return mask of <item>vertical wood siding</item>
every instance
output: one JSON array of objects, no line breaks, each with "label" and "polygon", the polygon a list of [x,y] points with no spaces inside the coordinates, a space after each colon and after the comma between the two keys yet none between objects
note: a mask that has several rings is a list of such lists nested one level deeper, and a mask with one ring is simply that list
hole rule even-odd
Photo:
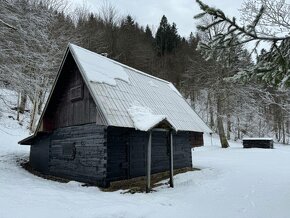
[{"label": "vertical wood siding", "polygon": [[107,154],[108,158],[107,167],[107,179],[110,180],[114,180],[125,179],[129,178],[129,168],[128,170],[129,164],[129,159],[128,154],[129,150],[129,137],[131,130],[131,129],[126,128],[122,128],[108,127],[107,132]]},{"label": "vertical wood siding", "polygon": [[[109,127],[107,132],[108,142],[107,140],[108,154],[108,160],[107,177],[108,181],[112,181],[141,176],[145,176],[146,168],[146,155],[148,139],[148,133],[139,131],[129,128]],[[156,173],[169,170],[169,158],[168,135],[164,132],[153,132],[152,137],[152,173]],[[174,142],[174,169],[192,166],[191,151],[192,145],[191,136],[191,132],[179,132],[173,136]]]},{"label": "vertical wood siding", "polygon": [[58,128],[89,123],[95,122],[100,125],[104,125],[104,121],[101,118],[100,114],[96,107],[95,103],[75,63],[70,54],[69,54],[63,68],[50,101],[43,119],[43,123],[44,131],[50,131]]},{"label": "vertical wood siding", "polygon": [[204,144],[203,137],[203,133],[201,132],[193,132],[191,133],[192,141],[192,146],[195,147],[203,146]]},{"label": "vertical wood siding", "polygon": [[181,131],[176,134],[173,135],[174,161],[174,169],[177,169],[185,167],[192,167],[192,160],[191,151],[192,145],[191,136],[191,132],[183,131]]}]

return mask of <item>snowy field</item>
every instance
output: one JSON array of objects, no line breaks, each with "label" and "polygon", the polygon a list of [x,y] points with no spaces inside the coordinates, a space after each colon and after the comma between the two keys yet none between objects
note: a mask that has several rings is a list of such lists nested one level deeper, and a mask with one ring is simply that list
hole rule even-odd
[{"label": "snowy field", "polygon": [[[103,192],[95,187],[82,187],[80,183],[72,182],[65,184],[46,180],[35,176],[26,171],[19,166],[19,160],[28,159],[29,151],[29,146],[20,146],[16,143],[28,135],[24,127],[20,127],[13,119],[7,117],[15,114],[0,102],[0,218],[116,218],[188,218],[290,218],[290,146],[275,145],[276,149],[271,150],[255,149],[243,149],[240,143],[231,143],[231,149],[219,149],[217,138],[213,137],[213,144],[208,136],[206,136],[206,146],[196,149],[192,152],[193,156],[193,166],[203,170],[191,172],[178,175],[174,177],[175,188],[159,187],[156,192],[148,194],[143,193],[133,194],[121,194],[122,190],[114,192]],[[15,105],[16,95],[11,92],[2,90],[0,94],[5,95],[6,99],[5,105]],[[27,120],[22,122],[27,126]]]},{"label": "snowy field", "polygon": [[[276,149],[272,150],[254,149],[243,150],[240,143],[231,143],[231,148],[225,150],[211,144],[208,136],[206,141],[207,146],[193,151],[193,165],[203,170],[191,172],[175,176],[175,188],[160,187],[157,191],[149,194],[120,194],[120,191],[110,193],[101,191],[95,187],[82,187],[77,181],[66,184],[45,180],[32,175],[21,168],[17,162],[18,159],[28,158],[29,147],[17,145],[17,141],[28,133],[24,130],[6,121],[9,125],[0,131],[0,218],[54,218],[58,217],[65,218],[137,218],[184,217],[209,218],[290,218],[290,147],[276,145]],[[215,137],[212,144],[219,143]]]}]

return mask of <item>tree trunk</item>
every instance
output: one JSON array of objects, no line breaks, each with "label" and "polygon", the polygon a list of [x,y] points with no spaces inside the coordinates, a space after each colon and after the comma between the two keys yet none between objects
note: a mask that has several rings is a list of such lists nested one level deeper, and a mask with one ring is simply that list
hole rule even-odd
[{"label": "tree trunk", "polygon": [[39,104],[38,95],[39,97],[38,92],[37,93],[36,91],[35,96],[33,100],[33,105],[31,113],[30,124],[29,128],[30,132],[34,132],[35,128],[34,130],[35,127],[36,117],[38,113]]},{"label": "tree trunk", "polygon": [[19,121],[20,119],[20,112],[19,107],[20,109],[20,103],[21,93],[19,93],[18,96],[17,109],[17,115],[16,120]]},{"label": "tree trunk", "polygon": [[241,135],[240,126],[240,119],[238,116],[237,121],[237,138],[240,139],[241,139]]},{"label": "tree trunk", "polygon": [[230,116],[228,113],[227,115],[227,140],[230,140],[231,136],[230,138],[231,126]]},{"label": "tree trunk", "polygon": [[20,97],[19,112],[23,114],[25,110],[27,100],[27,96],[23,91],[20,96]]},{"label": "tree trunk", "polygon": [[285,144],[286,144],[286,140],[285,129],[285,124],[282,120],[282,143]]},{"label": "tree trunk", "polygon": [[27,100],[27,96],[24,92],[20,92],[18,98],[17,116],[17,121],[21,120],[20,119],[20,113],[23,114],[25,110]]},{"label": "tree trunk", "polygon": [[45,94],[46,92],[43,93],[42,89],[39,93],[38,98],[38,103],[37,114],[40,115],[41,115],[42,109],[43,104],[45,99]]},{"label": "tree trunk", "polygon": [[286,131],[285,139],[287,134],[288,138],[286,142],[286,138],[285,141],[286,143],[284,144],[289,143],[290,143],[289,139],[290,133],[290,126],[289,117],[288,120],[286,122],[286,128],[285,133]]},{"label": "tree trunk", "polygon": [[190,97],[191,103],[190,101],[191,104],[191,106],[194,110],[195,108],[195,100],[196,102],[195,96],[195,92],[193,87],[191,87],[190,92]]},{"label": "tree trunk", "polygon": [[213,129],[214,125],[214,119],[213,110],[211,96],[209,92],[208,94],[208,104],[210,116],[210,128]]},{"label": "tree trunk", "polygon": [[217,98],[217,122],[218,132],[220,139],[220,141],[222,148],[228,148],[229,146],[225,133],[223,124],[222,109],[222,101],[220,95],[220,93]]}]

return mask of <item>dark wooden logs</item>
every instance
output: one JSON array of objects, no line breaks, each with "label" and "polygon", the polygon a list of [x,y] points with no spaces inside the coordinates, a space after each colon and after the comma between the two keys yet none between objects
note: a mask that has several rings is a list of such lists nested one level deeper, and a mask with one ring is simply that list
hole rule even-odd
[{"label": "dark wooden logs", "polygon": [[274,148],[273,143],[273,139],[271,138],[244,138],[243,141],[243,147],[246,148],[263,148],[272,149]]},{"label": "dark wooden logs", "polygon": [[203,137],[203,133],[201,132],[191,132],[191,139],[192,143],[191,141],[193,147],[199,147],[204,145]]},{"label": "dark wooden logs", "polygon": [[102,186],[106,186],[105,181],[106,177],[107,161],[106,138],[106,126],[98,126],[94,123],[82,125],[60,128],[54,131],[50,135],[49,158],[49,174],[51,175],[97,185]]},{"label": "dark wooden logs", "polygon": [[[142,176],[146,176],[147,170],[147,152],[149,133],[142,131],[137,131],[131,128],[109,127],[107,133],[108,164],[107,173],[107,177],[108,181],[114,181]],[[156,131],[152,130],[151,159],[151,174],[168,171],[170,166],[169,159],[169,133],[162,131]],[[192,166],[191,149],[192,146],[191,141],[191,132],[184,132],[180,131],[177,133],[173,131],[173,140],[174,150],[173,155],[174,169],[178,169]]]}]

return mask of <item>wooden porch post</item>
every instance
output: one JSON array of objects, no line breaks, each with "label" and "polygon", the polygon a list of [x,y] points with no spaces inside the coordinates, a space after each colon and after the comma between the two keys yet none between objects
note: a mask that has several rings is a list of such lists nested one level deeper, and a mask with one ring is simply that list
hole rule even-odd
[{"label": "wooden porch post", "polygon": [[169,154],[170,158],[170,187],[174,188],[172,187],[174,187],[173,178],[173,132],[171,129],[170,134],[170,141],[169,139],[170,143],[170,156]]},{"label": "wooden porch post", "polygon": [[151,189],[151,184],[150,186],[151,180],[151,152],[152,136],[152,131],[149,132],[149,137],[147,151],[147,174],[146,189],[146,193],[149,193]]}]

